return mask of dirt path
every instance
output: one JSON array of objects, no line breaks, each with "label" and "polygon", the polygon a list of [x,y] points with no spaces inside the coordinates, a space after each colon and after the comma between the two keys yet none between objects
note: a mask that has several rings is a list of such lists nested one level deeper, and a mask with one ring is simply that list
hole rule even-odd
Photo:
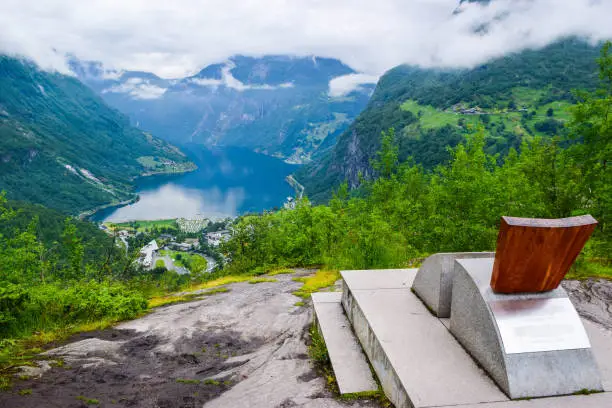
[{"label": "dirt path", "polygon": [[[128,407],[189,407],[224,408],[259,407],[263,408],[300,407],[322,408],[377,406],[372,402],[355,402],[351,404],[338,402],[325,387],[325,380],[316,373],[307,355],[308,328],[312,318],[310,307],[294,306],[300,299],[290,294],[302,285],[293,281],[291,275],[278,275],[278,282],[253,284],[243,283],[230,285],[230,292],[214,295],[198,301],[164,307],[140,319],[124,323],[113,329],[80,335],[71,343],[47,353],[63,359],[65,367],[52,367],[39,378],[17,381],[13,392],[0,394],[1,407]],[[31,391],[31,395],[19,395],[20,390]]]}]

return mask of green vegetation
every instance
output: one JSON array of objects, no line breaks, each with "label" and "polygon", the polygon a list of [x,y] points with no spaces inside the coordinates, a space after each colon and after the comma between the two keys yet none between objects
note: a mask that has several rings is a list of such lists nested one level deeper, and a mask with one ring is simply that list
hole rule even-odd
[{"label": "green vegetation", "polygon": [[[317,203],[327,201],[342,182],[347,181],[350,189],[358,188],[362,178],[371,179],[377,177],[371,163],[380,147],[380,133],[391,128],[396,129],[396,140],[400,161],[411,159],[431,172],[439,164],[447,164],[451,158],[448,147],[454,148],[472,134],[477,126],[485,127],[485,147],[488,154],[499,154],[499,162],[509,153],[510,149],[519,150],[522,144],[537,136],[566,136],[564,125],[572,117],[567,108],[578,101],[572,90],[583,89],[591,92],[597,88],[597,67],[595,61],[600,48],[577,39],[567,39],[537,50],[527,50],[490,61],[474,69],[454,70],[426,69],[410,66],[399,66],[389,71],[381,78],[367,107],[338,139],[336,145],[325,154],[299,170],[295,176],[305,187],[310,199]],[[472,108],[481,114],[464,114],[460,112]],[[553,116],[546,114],[552,108]]]},{"label": "green vegetation", "polygon": [[7,190],[8,198],[33,202],[74,214],[110,203],[117,203],[134,198],[132,179],[151,170],[138,161],[139,157],[149,156],[158,158],[181,172],[195,167],[179,150],[165,142],[142,132],[130,126],[128,118],[109,107],[90,89],[75,78],[38,69],[33,63],[5,56],[0,56],[0,173],[0,190]]},{"label": "green vegetation", "polygon": [[82,396],[77,396],[76,399],[82,401],[86,404],[91,405],[97,405],[99,404],[99,400]]},{"label": "green vegetation", "polygon": [[173,230],[178,230],[178,226],[175,219],[169,219],[167,220],[152,220],[134,221],[119,223],[112,223],[108,222],[104,224],[112,230],[118,229],[119,230],[126,230],[136,232],[164,231],[164,229]]},{"label": "green vegetation", "polygon": [[[77,332],[105,329],[118,321],[137,317],[149,308],[173,302],[190,300],[186,296],[161,299],[169,293],[190,288],[220,277],[219,273],[199,273],[184,276],[160,267],[146,272],[135,262],[140,247],[152,238],[145,233],[129,240],[130,252],[119,246],[116,238],[105,233],[91,223],[69,218],[59,212],[35,205],[9,201],[0,193],[0,388],[9,386],[12,373],[10,368],[28,363],[46,344],[60,342]],[[204,258],[191,254],[184,257],[184,261],[197,270],[207,267]],[[201,297],[223,292],[227,288],[217,288],[197,296]]]},{"label": "green vegetation", "polygon": [[[451,125],[458,126],[458,121],[465,115],[460,115],[454,112],[445,111],[441,111],[429,105],[421,105],[417,102],[413,100],[408,100],[401,105],[401,109],[404,111],[408,111],[419,118],[418,122],[421,127],[425,129],[431,129],[441,127],[447,125]],[[475,115],[465,117],[472,125],[477,125],[479,122],[479,118]]]},{"label": "green vegetation", "polygon": [[195,300],[200,300],[208,296],[216,294],[229,292],[229,289],[225,287],[217,287],[204,292],[192,293],[187,292],[194,289],[186,288],[187,293],[184,294],[173,294],[165,296],[156,296],[149,299],[148,304],[148,308],[154,308],[171,304],[182,303]]},{"label": "green vegetation", "polygon": [[293,274],[295,271],[293,269],[285,268],[276,268],[271,270],[266,273],[269,276],[274,276],[282,274]]},{"label": "green vegetation", "polygon": [[169,256],[177,266],[183,267],[187,269],[194,275],[200,274],[206,271],[208,264],[205,258],[199,254],[191,253],[169,250],[160,250],[159,253],[163,256]]},{"label": "green vegetation", "polygon": [[[600,222],[575,268],[575,277],[592,273],[609,277],[612,248],[610,224],[612,205],[612,174],[609,163],[612,152],[612,60],[610,45],[606,45],[599,60],[601,85],[596,92],[577,92],[578,103],[568,109],[572,116],[563,135],[553,137],[534,136],[521,142],[519,150],[511,148],[504,157],[488,152],[487,128],[481,125],[477,131],[466,135],[466,140],[449,151],[450,161],[430,171],[411,160],[402,161],[398,139],[394,131],[384,132],[379,144],[381,148],[370,166],[378,177],[375,181],[363,181],[356,194],[350,195],[347,184],[341,185],[328,205],[312,206],[306,199],[293,210],[283,210],[258,216],[243,216],[234,227],[234,236],[221,247],[232,260],[227,270],[238,272],[290,265],[324,265],[331,269],[372,269],[408,266],[432,252],[485,251],[494,249],[501,215],[526,217],[557,218],[590,213]],[[308,284],[299,293],[308,296]]]},{"label": "green vegetation", "polygon": [[294,295],[304,298],[309,298],[311,294],[325,288],[332,286],[340,277],[339,271],[335,270],[319,270],[314,275],[305,277],[295,278],[293,281],[302,282],[303,286],[298,291],[294,292]]},{"label": "green vegetation", "polygon": [[[138,163],[140,163],[145,170],[143,175],[147,176],[157,174],[161,174],[182,173],[195,170],[196,166],[190,162],[180,162],[178,163],[163,157],[149,156],[142,156],[137,159]],[[149,137],[153,136],[148,135]]]},{"label": "green vegetation", "polygon": [[247,281],[250,284],[267,283],[274,282],[278,282],[278,280],[277,279],[269,278],[253,278]]},{"label": "green vegetation", "polygon": [[190,384],[200,384],[201,381],[197,379],[183,379],[179,378],[175,380],[177,383]]}]

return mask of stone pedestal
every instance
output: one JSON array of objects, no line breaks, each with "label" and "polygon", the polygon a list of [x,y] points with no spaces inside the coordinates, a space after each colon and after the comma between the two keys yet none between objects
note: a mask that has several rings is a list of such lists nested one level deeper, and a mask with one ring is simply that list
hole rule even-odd
[{"label": "stone pedestal", "polygon": [[415,293],[427,306],[433,314],[440,318],[450,318],[452,290],[452,284],[455,260],[465,258],[485,258],[494,257],[496,253],[490,252],[463,252],[461,253],[441,253],[435,254],[427,258],[419,269],[418,273],[414,281],[412,288]]},{"label": "stone pedestal", "polygon": [[493,269],[494,258],[456,259],[453,274],[450,331],[463,346],[489,374],[506,394],[513,399],[552,396],[571,394],[583,390],[602,390],[600,374],[592,353],[588,337],[577,313],[563,288],[558,288],[549,292],[507,295],[494,293],[489,285]]}]

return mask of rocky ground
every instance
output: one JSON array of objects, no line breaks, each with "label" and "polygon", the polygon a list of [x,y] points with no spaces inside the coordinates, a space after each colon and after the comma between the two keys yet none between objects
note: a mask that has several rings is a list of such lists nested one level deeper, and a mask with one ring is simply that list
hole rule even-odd
[{"label": "rocky ground", "polygon": [[[173,407],[236,408],[248,407],[267,408],[302,407],[316,408],[355,407],[376,407],[373,401],[340,402],[326,387],[326,381],[317,373],[308,356],[308,330],[312,317],[311,306],[295,306],[300,299],[291,294],[302,285],[292,280],[295,275],[279,275],[276,282],[254,284],[244,283],[229,285],[230,291],[191,302],[163,307],[142,318],[122,324],[113,329],[79,335],[63,346],[46,352],[47,358],[64,362],[62,368],[41,361],[41,369],[26,369],[29,379],[17,380],[12,392],[0,393],[0,407],[119,407],[168,408]],[[612,330],[612,282],[591,280],[584,282],[568,281],[563,284],[582,315]],[[296,275],[304,275],[309,271],[298,271]]]},{"label": "rocky ground", "polygon": [[612,330],[612,282],[607,280],[598,280],[574,281],[564,281],[563,285],[580,315],[590,320],[603,326],[609,330]]},{"label": "rocky ground", "polygon": [[[311,306],[295,306],[300,299],[291,294],[302,285],[292,280],[295,275],[277,275],[278,282],[253,284],[243,283],[229,285],[230,291],[191,302],[163,307],[144,317],[104,331],[79,335],[64,346],[46,352],[49,358],[63,360],[63,368],[42,363],[43,370],[23,372],[34,376],[29,379],[16,381],[13,391],[0,394],[1,407],[116,407],[170,408],[181,407],[233,408],[244,407],[300,407],[321,408],[377,406],[371,401],[339,402],[326,387],[326,381],[317,373],[308,356],[308,331],[312,318]],[[298,276],[309,271],[297,271]]]}]

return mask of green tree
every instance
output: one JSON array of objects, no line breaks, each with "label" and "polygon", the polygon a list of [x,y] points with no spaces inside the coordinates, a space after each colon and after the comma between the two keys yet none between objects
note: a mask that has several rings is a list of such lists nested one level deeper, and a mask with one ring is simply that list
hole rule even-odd
[{"label": "green tree", "polygon": [[399,150],[395,138],[395,132],[394,128],[390,128],[387,132],[383,131],[382,134],[381,147],[375,158],[372,162],[372,167],[381,177],[388,178],[391,176],[396,169],[398,164],[398,154]]},{"label": "green tree", "polygon": [[65,221],[64,230],[62,234],[62,240],[64,245],[68,251],[68,257],[70,266],[69,271],[66,275],[67,278],[76,279],[82,278],[84,250],[81,239],[77,234],[77,230],[75,225],[69,217]]},{"label": "green tree", "polygon": [[582,192],[588,204],[585,209],[589,211],[598,219],[600,231],[608,237],[610,233],[609,228],[612,209],[612,172],[610,168],[610,162],[612,158],[612,42],[606,42],[601,51],[601,56],[598,60],[600,83],[599,89],[593,93],[581,92],[576,93],[580,101],[572,110],[573,117],[570,124],[573,138],[583,142],[576,144],[570,148],[574,163],[581,169],[584,188]]}]

